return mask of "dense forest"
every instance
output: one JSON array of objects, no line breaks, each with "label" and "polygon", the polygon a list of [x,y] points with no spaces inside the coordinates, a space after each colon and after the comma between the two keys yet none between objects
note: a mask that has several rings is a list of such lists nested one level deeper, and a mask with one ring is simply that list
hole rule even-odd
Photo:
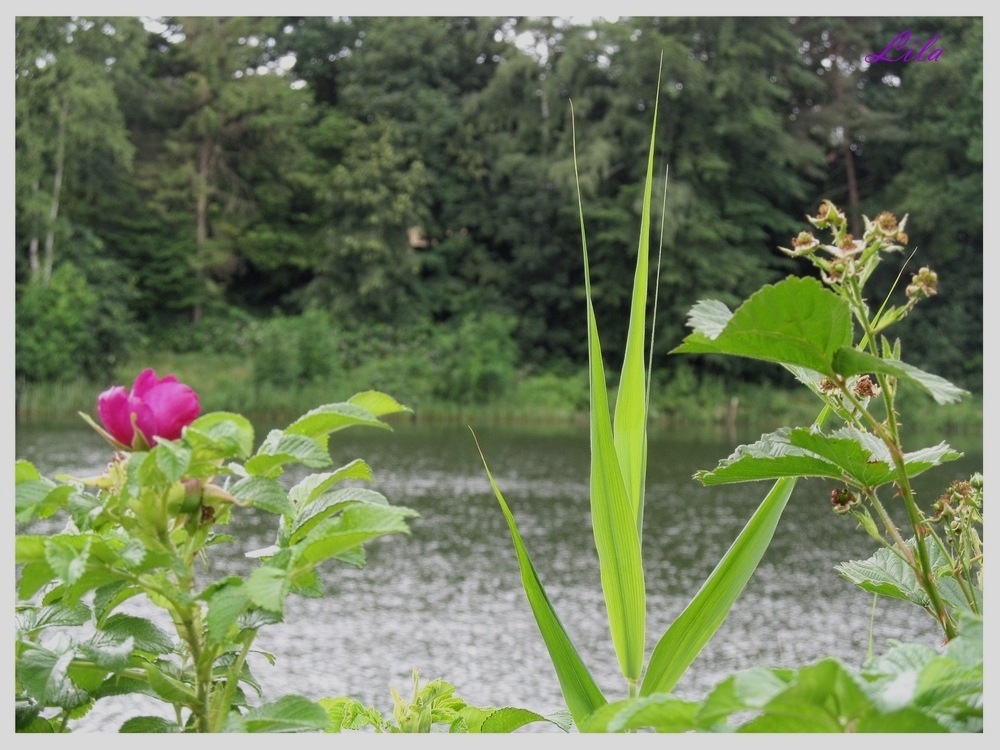
[{"label": "dense forest", "polygon": [[[781,253],[824,197],[845,208],[859,236],[863,215],[909,214],[910,274],[927,264],[939,274],[939,291],[900,326],[908,360],[978,392],[982,389],[983,121],[983,19],[979,18],[631,18],[576,26],[556,18],[97,18],[24,17],[16,19],[16,372],[22,385],[86,377],[98,383],[149,352],[194,352],[208,359],[230,355],[252,362],[253,380],[281,386],[329,378],[376,361],[440,399],[489,401],[526,375],[574,378],[586,361],[585,308],[571,130],[571,99],[597,314],[606,356],[617,368],[624,345],[654,100],[659,96],[657,207],[663,199],[663,166],[669,164],[655,356],[659,376],[785,384],[775,367],[666,356],[684,335],[685,312],[706,295],[735,306],[763,283],[811,270]],[[932,37],[938,60],[864,62],[907,29],[915,55]],[[906,257],[896,256],[872,282],[878,294],[887,295]]]}]

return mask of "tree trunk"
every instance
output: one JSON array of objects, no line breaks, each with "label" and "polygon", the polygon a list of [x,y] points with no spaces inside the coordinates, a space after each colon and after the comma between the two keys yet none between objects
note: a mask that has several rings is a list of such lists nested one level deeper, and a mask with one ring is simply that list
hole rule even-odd
[{"label": "tree trunk", "polygon": [[[212,145],[210,139],[205,139],[202,144],[199,155],[199,173],[197,200],[196,239],[196,244],[198,259],[198,277],[202,276],[203,272],[201,265],[208,232],[207,221],[207,212],[209,189],[209,176]],[[192,312],[192,319],[193,325],[197,326],[200,321],[202,312],[200,303],[195,303]]]},{"label": "tree trunk", "polygon": [[57,144],[56,165],[51,206],[50,210],[44,250],[44,264],[42,282],[44,286],[48,285],[51,275],[54,259],[54,243],[55,223],[58,216],[59,201],[64,170],[66,130],[69,111],[69,104],[68,99],[64,98],[61,106]]},{"label": "tree trunk", "polygon": [[32,209],[32,234],[29,245],[30,283],[38,283],[40,275],[38,225],[37,197],[39,190],[39,181],[36,179],[33,183],[32,188],[33,202],[34,206]]},{"label": "tree trunk", "polygon": [[848,212],[848,216],[852,234],[856,239],[860,239],[862,235],[859,212],[859,204],[860,204],[855,166],[851,147],[852,143],[850,138],[848,138],[844,148],[849,203]]}]

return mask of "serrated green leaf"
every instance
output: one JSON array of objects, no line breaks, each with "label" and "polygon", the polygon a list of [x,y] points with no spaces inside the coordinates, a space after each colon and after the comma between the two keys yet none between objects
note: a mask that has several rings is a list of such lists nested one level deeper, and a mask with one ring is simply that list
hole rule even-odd
[{"label": "serrated green leaf", "polygon": [[715,471],[698,471],[694,477],[707,486],[729,483],[802,476],[841,478],[841,470],[828,461],[810,452],[792,445],[789,439],[790,429],[781,428],[775,432],[763,435],[760,440],[752,444],[739,446],[728,458],[721,460]]},{"label": "serrated green leaf", "polygon": [[198,705],[198,696],[194,689],[189,685],[164,672],[154,664],[145,664],[144,668],[150,686],[157,695],[168,702],[192,707]]},{"label": "serrated green leaf", "polygon": [[392,430],[390,426],[382,422],[368,409],[356,403],[343,402],[323,405],[308,412],[290,425],[284,431],[286,435],[302,435],[312,438],[317,438],[347,427],[355,425],[362,425]]},{"label": "serrated green leaf", "polygon": [[68,485],[57,485],[47,478],[38,480],[26,480],[16,485],[15,492],[15,521],[22,524],[28,523],[36,517],[43,518],[49,517],[58,509],[65,506],[67,498],[72,494],[73,488]]},{"label": "serrated green leaf", "polygon": [[17,607],[15,611],[16,630],[26,633],[33,633],[49,627],[69,627],[82,625],[88,622],[92,615],[91,611],[86,605],[78,603],[74,606],[67,606],[60,602],[38,608],[34,606]]},{"label": "serrated green leaf", "polygon": [[843,732],[853,725],[866,713],[874,708],[856,676],[852,674],[836,659],[826,658],[812,665],[799,669],[795,678],[786,689],[779,693],[765,705],[763,714],[741,727],[740,732],[808,731]]},{"label": "serrated green leaf", "polygon": [[109,635],[123,641],[128,637],[133,637],[135,644],[135,648],[153,654],[166,654],[174,652],[174,645],[172,637],[150,621],[139,617],[122,613],[118,613],[108,618],[100,629]]},{"label": "serrated green leaf", "polygon": [[654,649],[641,684],[640,695],[644,697],[657,693],[668,693],[674,686],[722,623],[760,561],[769,544],[787,501],[796,483],[796,478],[783,478],[778,480],[696,595],[663,635]]},{"label": "serrated green leaf", "polygon": [[151,453],[155,458],[157,466],[167,480],[172,483],[180,480],[184,475],[190,465],[192,454],[191,449],[178,442],[161,440]]},{"label": "serrated green leaf", "polygon": [[245,611],[251,600],[249,591],[247,586],[241,582],[237,584],[226,586],[214,592],[208,600],[208,611],[206,619],[208,628],[208,639],[214,643],[222,643],[230,629],[236,622],[239,616]]},{"label": "serrated green leaf", "polygon": [[469,729],[469,733],[511,733],[531,723],[544,722],[555,724],[564,730],[568,731],[566,727],[559,724],[550,717],[526,709],[515,707],[506,707],[492,710],[481,722],[476,730]]},{"label": "serrated green leaf", "polygon": [[921,589],[911,568],[897,553],[887,548],[881,548],[866,560],[849,561],[835,566],[835,570],[852,582],[869,592],[906,600],[924,607],[930,606],[930,601],[925,592]]},{"label": "serrated green leaf", "polygon": [[236,482],[229,490],[233,496],[253,507],[257,507],[274,514],[281,515],[292,515],[295,509],[288,497],[288,493],[283,486],[276,481],[262,476],[251,476]]},{"label": "serrated green leaf", "polygon": [[568,708],[574,719],[578,724],[607,702],[565,631],[550,602],[525,548],[513,516],[489,469],[476,441],[489,481],[509,527],[519,564],[523,588],[547,649]]},{"label": "serrated green leaf", "polygon": [[34,465],[29,461],[21,459],[15,461],[15,484],[19,484],[28,481],[37,481],[41,479],[41,476]]},{"label": "serrated green leaf", "polygon": [[711,353],[735,355],[803,367],[833,376],[833,357],[835,352],[852,344],[853,328],[851,313],[847,303],[828,290],[817,279],[789,277],[777,284],[764,286],[737,309],[722,331],[713,338],[697,330],[686,338],[672,353]]},{"label": "serrated green leaf", "polygon": [[237,457],[244,458],[252,454],[254,443],[254,430],[252,425],[246,418],[239,414],[224,412],[214,412],[197,418],[186,430],[199,432],[224,447],[231,446],[235,449]]},{"label": "serrated green leaf", "polygon": [[654,728],[657,732],[678,733],[691,731],[696,728],[695,716],[700,706],[698,702],[684,700],[670,694],[655,694],[650,696],[620,701],[603,707],[588,719],[580,731],[585,733],[598,732],[616,733],[645,728]]},{"label": "serrated green leaf", "polygon": [[290,583],[289,572],[284,569],[265,565],[253,571],[247,581],[245,592],[250,602],[256,606],[278,614],[282,613],[285,599],[289,593]]},{"label": "serrated green leaf", "polygon": [[412,409],[400,404],[394,399],[386,394],[372,390],[356,394],[348,399],[348,403],[364,408],[374,416],[379,417],[390,414],[403,412],[412,413]]},{"label": "serrated green leaf", "polygon": [[244,716],[227,724],[223,731],[256,733],[267,732],[308,732],[325,731],[330,725],[330,720],[322,706],[304,697],[295,695],[286,695],[276,701],[264,704],[251,710]]},{"label": "serrated green leaf", "polygon": [[370,468],[362,459],[357,459],[333,472],[309,475],[287,492],[289,500],[295,505],[300,507],[314,501],[330,488],[335,483],[349,479],[357,479],[372,482],[373,480]]},{"label": "serrated green leaf", "polygon": [[127,719],[119,729],[119,733],[178,733],[184,730],[176,723],[160,717],[152,716],[138,716]]},{"label": "serrated green leaf", "polygon": [[688,313],[687,325],[695,332],[701,334],[709,339],[714,340],[720,335],[733,316],[733,312],[723,303],[717,300],[700,300],[692,307]]},{"label": "serrated green leaf", "polygon": [[795,674],[790,670],[778,670],[763,668],[755,668],[734,675],[717,684],[705,699],[695,717],[698,726],[705,729],[710,729],[720,722],[735,713],[763,708],[770,699],[787,688]]},{"label": "serrated green leaf", "polygon": [[72,709],[84,704],[89,700],[88,694],[74,685],[68,675],[68,670],[74,656],[73,648],[58,653],[32,645],[26,647],[17,661],[15,667],[16,678],[32,698],[42,705]]},{"label": "serrated green leaf", "polygon": [[324,468],[332,462],[326,447],[310,437],[302,434],[290,434],[286,432],[272,445],[265,443],[254,457],[245,462],[244,467],[249,474],[256,476],[270,475],[272,470],[287,463],[296,462],[310,468]]},{"label": "serrated green leaf", "polygon": [[28,600],[33,596],[43,587],[55,579],[56,574],[44,559],[26,564],[21,571],[18,586],[18,599],[23,600]]},{"label": "serrated green leaf", "polygon": [[292,522],[290,530],[290,543],[293,544],[304,538],[309,531],[325,518],[351,504],[388,505],[388,500],[378,492],[364,488],[350,487],[327,493],[305,506],[300,506]]},{"label": "serrated green leaf", "polygon": [[[99,666],[116,673],[120,673],[128,666],[129,660],[135,647],[135,640],[131,636],[121,639],[115,634],[98,630],[88,642],[79,644],[78,648],[85,657]],[[103,680],[107,673],[102,673],[98,686]]]},{"label": "serrated green leaf", "polygon": [[410,534],[406,519],[419,516],[416,512],[408,508],[397,506],[362,505],[350,507],[338,515],[325,519],[312,529],[296,546],[299,559],[315,565],[331,557],[342,553],[372,539],[394,533]]},{"label": "serrated green leaf", "polygon": [[88,535],[85,539],[81,549],[66,542],[64,537],[51,537],[45,541],[45,560],[58,577],[67,585],[71,585],[80,579],[85,572],[90,553],[91,539]]},{"label": "serrated green leaf", "polygon": [[886,360],[846,346],[838,349],[833,358],[833,364],[835,371],[844,376],[848,376],[866,373],[879,373],[893,376],[914,383],[931,395],[938,404],[944,405],[957,402],[970,393],[944,379],[898,360]]}]

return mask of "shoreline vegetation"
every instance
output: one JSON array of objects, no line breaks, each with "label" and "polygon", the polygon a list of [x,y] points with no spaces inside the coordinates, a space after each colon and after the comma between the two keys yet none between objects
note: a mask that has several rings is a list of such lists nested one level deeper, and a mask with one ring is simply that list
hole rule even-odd
[{"label": "shoreline vegetation", "polygon": [[[232,411],[262,422],[279,422],[307,410],[311,404],[345,400],[355,393],[369,388],[400,393],[400,402],[413,409],[413,414],[397,415],[393,423],[467,423],[475,425],[587,425],[588,416],[586,369],[559,375],[551,373],[519,374],[505,390],[480,403],[465,403],[436,396],[412,381],[407,385],[407,371],[399,363],[374,361],[310,382],[281,385],[255,382],[251,364],[237,355],[167,354],[150,354],[142,361],[160,372],[172,372],[202,394],[201,412]],[[728,383],[719,378],[700,376],[681,366],[667,382],[654,383],[650,400],[650,426],[711,433],[732,437],[770,429],[800,418],[814,408],[810,394],[765,384]],[[96,414],[96,396],[107,386],[81,378],[56,383],[32,383],[21,380],[16,383],[16,419],[18,424],[59,423],[77,421],[77,412]],[[910,427],[912,433],[934,432],[981,438],[983,423],[982,394],[977,394],[960,404],[923,410],[921,423]],[[117,381],[128,382],[141,367],[137,364],[119,368]],[[925,399],[920,393],[904,392],[903,398],[918,406]]]}]

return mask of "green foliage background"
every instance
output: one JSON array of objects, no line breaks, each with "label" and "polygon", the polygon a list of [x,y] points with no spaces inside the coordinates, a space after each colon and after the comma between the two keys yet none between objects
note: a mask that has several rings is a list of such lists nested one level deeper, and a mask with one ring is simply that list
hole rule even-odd
[{"label": "green foliage background", "polygon": [[[17,374],[26,383],[108,378],[130,358],[168,352],[242,356],[255,387],[300,388],[363,370],[380,381],[406,380],[418,395],[469,404],[496,402],[525,374],[545,398],[560,398],[550,380],[577,377],[586,363],[583,273],[579,259],[568,100],[576,107],[580,174],[590,242],[594,305],[609,363],[622,358],[659,54],[664,57],[657,161],[670,166],[657,337],[657,394],[685,393],[740,381],[769,385],[774,368],[704,356],[683,364],[664,354],[685,336],[684,315],[694,301],[708,296],[735,305],[759,286],[805,269],[778,253],[825,197],[854,214],[907,213],[913,271],[928,264],[940,274],[940,295],[914,311],[898,334],[911,345],[904,358],[978,392],[982,386],[982,18],[637,18],[575,26],[553,18],[171,18],[160,34],[135,18],[18,18],[16,22]],[[862,64],[863,55],[881,50],[904,27],[922,40],[939,33],[940,62]],[[896,257],[871,284],[875,295],[886,295],[904,258]],[[282,74],[279,62],[289,54],[296,64]]]}]

